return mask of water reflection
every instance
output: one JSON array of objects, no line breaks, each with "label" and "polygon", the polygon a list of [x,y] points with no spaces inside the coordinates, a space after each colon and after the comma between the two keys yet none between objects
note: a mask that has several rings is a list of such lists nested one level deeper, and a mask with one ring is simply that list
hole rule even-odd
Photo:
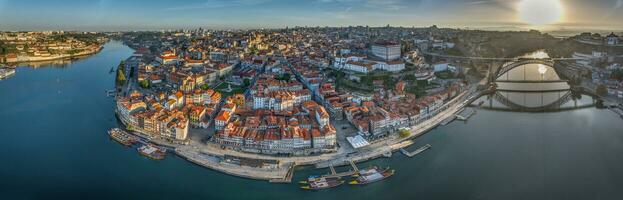
[{"label": "water reflection", "polygon": [[90,54],[92,55],[85,55],[68,58],[57,59],[53,60],[41,61],[27,62],[12,64],[7,64],[7,66],[12,67],[28,67],[37,68],[44,67],[63,68],[68,67],[73,62],[83,60],[95,54]]},{"label": "water reflection", "polygon": [[528,65],[523,65],[513,69],[501,75],[496,81],[554,81],[561,80],[560,76],[556,72],[554,68],[546,65],[540,64],[526,64]]},{"label": "water reflection", "polygon": [[486,109],[525,112],[551,112],[584,108],[594,106],[595,102],[592,97],[575,92],[571,90],[565,90],[563,91],[529,92],[503,91],[497,91],[490,95],[483,96],[475,102],[482,108]]},{"label": "water reflection", "polygon": [[[588,107],[595,105],[592,97],[573,92],[571,87],[566,80],[561,79],[554,67],[541,64],[525,64],[512,69],[498,77],[495,82],[496,90],[491,94],[480,98],[475,103],[484,108],[502,110],[529,112],[546,112],[573,109]],[[522,56],[520,58],[548,58],[549,56],[543,51],[539,51]]]}]

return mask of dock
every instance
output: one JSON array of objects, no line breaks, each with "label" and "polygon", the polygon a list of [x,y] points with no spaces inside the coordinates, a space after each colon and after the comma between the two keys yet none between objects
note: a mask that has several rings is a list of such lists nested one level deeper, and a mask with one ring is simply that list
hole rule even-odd
[{"label": "dock", "polygon": [[336,171],[333,165],[329,165],[330,173],[330,174],[325,175],[322,177],[329,178],[333,178],[342,177],[351,176],[359,172],[358,171],[358,170],[355,165],[355,167],[354,170],[351,170],[343,172],[336,172]]},{"label": "dock", "polygon": [[443,121],[439,124],[444,126],[450,123],[456,119],[456,116],[452,115],[454,116],[451,116],[443,120]]},{"label": "dock", "polygon": [[355,170],[353,171],[359,172],[359,170],[355,163],[351,160],[349,160],[351,167]]},{"label": "dock", "polygon": [[474,108],[468,107],[462,110],[457,114],[455,115],[458,120],[466,121],[468,119],[476,113],[476,110]]},{"label": "dock", "polygon": [[433,146],[429,144],[427,144],[423,146],[412,152],[409,152],[403,148],[400,149],[400,150],[404,155],[408,157],[412,157],[421,153],[431,148]]},{"label": "dock", "polygon": [[269,183],[290,183],[292,182],[292,178],[294,173],[295,163],[291,163],[286,174],[284,178],[280,179],[271,179],[270,178]]}]

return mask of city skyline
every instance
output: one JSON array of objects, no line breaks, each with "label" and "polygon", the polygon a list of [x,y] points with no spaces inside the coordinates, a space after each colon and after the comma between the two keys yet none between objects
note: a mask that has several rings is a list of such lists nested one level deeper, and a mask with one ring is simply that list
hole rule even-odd
[{"label": "city skyline", "polygon": [[[269,28],[282,28],[288,26],[342,26],[359,25],[384,26],[388,24],[394,26],[427,26],[435,24],[445,27],[463,28],[467,27],[497,29],[526,29],[530,28],[556,30],[581,27],[587,28],[615,30],[623,26],[623,22],[617,19],[623,17],[623,0],[600,0],[596,1],[564,0],[539,1],[540,5],[557,1],[561,8],[559,19],[545,25],[535,26],[521,17],[520,0],[455,0],[443,1],[421,0],[317,0],[309,1],[265,0],[193,0],[174,3],[160,0],[150,1],[136,1],[126,2],[115,0],[83,1],[65,0],[52,2],[0,0],[0,30],[74,30],[95,31],[118,30],[153,30],[187,28],[238,29]],[[540,16],[544,13],[527,13]],[[550,14],[547,9],[544,14]]]}]

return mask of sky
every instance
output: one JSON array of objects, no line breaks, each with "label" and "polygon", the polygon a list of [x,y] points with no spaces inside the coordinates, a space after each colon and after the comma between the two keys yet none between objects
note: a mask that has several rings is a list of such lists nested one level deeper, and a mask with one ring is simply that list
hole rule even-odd
[{"label": "sky", "polygon": [[[300,26],[344,26],[357,25],[384,26],[388,24],[393,26],[416,27],[434,25],[462,28],[473,27],[528,27],[518,16],[517,5],[521,0],[0,0],[0,31],[35,30],[79,30],[83,31],[154,30],[185,28],[234,29],[265,28],[278,28]],[[561,2],[564,12],[562,19],[556,23],[556,27],[602,27],[616,29],[623,27],[623,0],[556,0]]]}]

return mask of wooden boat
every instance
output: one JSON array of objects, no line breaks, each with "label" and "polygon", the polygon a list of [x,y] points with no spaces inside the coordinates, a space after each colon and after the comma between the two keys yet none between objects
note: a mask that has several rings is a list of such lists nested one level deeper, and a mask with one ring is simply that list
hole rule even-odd
[{"label": "wooden boat", "polygon": [[370,173],[377,172],[375,171],[379,169],[378,168],[377,166],[373,166],[368,168],[367,168],[359,171],[359,172],[352,175],[351,177],[356,178],[363,175],[364,176]]},{"label": "wooden boat", "polygon": [[140,147],[137,149],[141,155],[142,155],[155,160],[163,160],[166,154],[166,150],[163,148],[158,147],[154,145],[148,144],[149,145],[144,145]]},{"label": "wooden boat", "polygon": [[110,130],[109,129],[108,133],[111,138],[116,141],[123,145],[128,146],[130,146],[138,142],[138,139],[134,136],[118,128],[114,128]]},{"label": "wooden boat", "polygon": [[300,187],[303,189],[308,190],[320,190],[337,187],[345,183],[346,182],[339,177],[332,177],[328,178],[324,177],[320,177],[318,178],[312,178],[308,179],[306,184]]},{"label": "wooden boat", "polygon": [[349,184],[354,185],[364,185],[380,181],[392,176],[395,172],[395,170],[393,170],[388,167],[387,168],[381,171],[376,170],[378,169],[373,169],[364,174],[362,174],[356,179],[350,182],[349,183]]},{"label": "wooden boat", "polygon": [[322,176],[316,175],[312,175],[310,176],[305,180],[297,182],[300,184],[308,184],[310,180],[314,180],[321,177]]}]

